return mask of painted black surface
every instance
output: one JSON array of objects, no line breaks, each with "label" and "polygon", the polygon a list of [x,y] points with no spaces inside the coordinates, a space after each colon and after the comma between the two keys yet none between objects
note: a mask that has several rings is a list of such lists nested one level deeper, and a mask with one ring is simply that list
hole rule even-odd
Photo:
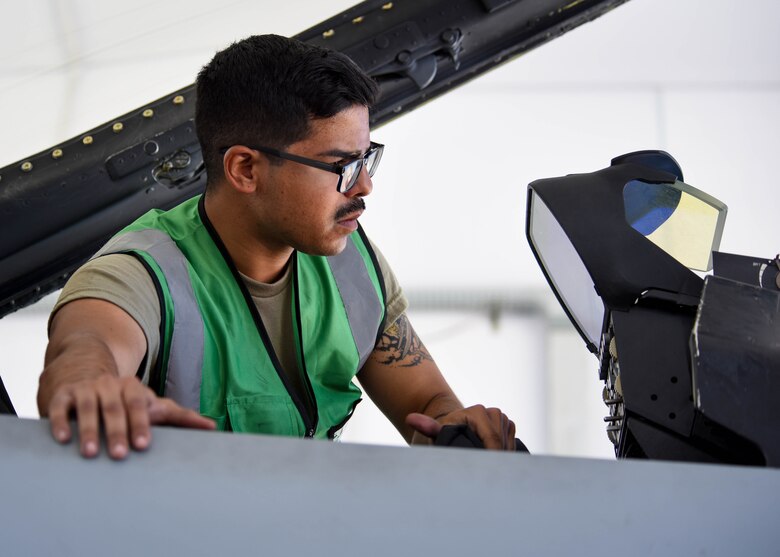
[{"label": "painted black surface", "polygon": [[11,401],[1,377],[0,378],[0,414],[9,414],[16,415],[16,412]]},{"label": "painted black surface", "polygon": [[714,422],[724,426],[759,446],[769,466],[780,467],[780,435],[777,430],[780,423],[780,292],[748,285],[718,277],[707,277],[692,341],[692,365],[697,408]]}]

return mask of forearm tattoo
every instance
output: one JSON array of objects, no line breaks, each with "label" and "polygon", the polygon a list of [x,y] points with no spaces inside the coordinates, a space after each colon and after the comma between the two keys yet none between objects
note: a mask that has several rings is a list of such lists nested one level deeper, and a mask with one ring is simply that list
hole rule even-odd
[{"label": "forearm tattoo", "polygon": [[382,364],[406,367],[414,367],[427,360],[432,361],[433,359],[412,327],[404,313],[381,335],[374,351],[374,357]]}]

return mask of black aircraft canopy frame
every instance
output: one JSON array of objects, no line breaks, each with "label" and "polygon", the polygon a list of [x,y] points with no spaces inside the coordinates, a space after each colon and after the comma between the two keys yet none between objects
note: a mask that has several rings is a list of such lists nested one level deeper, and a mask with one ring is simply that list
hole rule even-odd
[{"label": "black aircraft canopy frame", "polygon": [[[113,234],[151,208],[169,208],[203,191],[206,179],[194,126],[195,89],[193,84],[40,153],[0,169],[0,317],[32,303],[56,289]],[[397,0],[393,2],[367,0],[297,35],[297,39],[347,53],[380,84],[381,95],[369,117],[373,129],[517,56],[603,14],[628,0]]]}]

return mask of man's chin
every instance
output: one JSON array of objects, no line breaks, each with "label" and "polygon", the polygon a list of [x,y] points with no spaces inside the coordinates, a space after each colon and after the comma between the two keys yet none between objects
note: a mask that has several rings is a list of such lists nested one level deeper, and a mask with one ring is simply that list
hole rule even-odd
[{"label": "man's chin", "polygon": [[312,246],[308,246],[305,248],[299,248],[300,251],[309,255],[324,256],[326,257],[333,256],[340,254],[346,247],[347,237],[343,237],[336,241],[327,244],[321,244]]}]

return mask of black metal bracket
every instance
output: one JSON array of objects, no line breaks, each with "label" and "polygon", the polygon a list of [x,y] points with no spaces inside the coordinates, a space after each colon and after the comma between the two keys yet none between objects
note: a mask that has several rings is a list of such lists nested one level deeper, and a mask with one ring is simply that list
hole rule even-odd
[{"label": "black metal bracket", "polygon": [[344,51],[373,77],[378,78],[389,76],[405,76],[412,80],[420,90],[426,88],[435,78],[438,66],[437,55],[444,55],[449,58],[457,70],[460,64],[459,57],[463,41],[463,33],[458,29],[445,29],[439,36],[426,37],[419,25],[414,22],[406,22]]}]

